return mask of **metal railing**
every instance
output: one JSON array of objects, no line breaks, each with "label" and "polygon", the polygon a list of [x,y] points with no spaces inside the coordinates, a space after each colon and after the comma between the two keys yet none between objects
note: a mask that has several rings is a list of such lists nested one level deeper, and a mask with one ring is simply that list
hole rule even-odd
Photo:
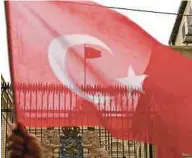
[{"label": "metal railing", "polygon": [[[106,129],[99,127],[95,127],[95,131],[98,133],[100,141],[105,141],[107,145],[106,144],[105,148],[109,153],[112,158],[121,158],[124,156],[128,158],[155,158],[155,153],[154,146],[144,143],[136,141],[132,141],[120,140],[113,137],[111,135]],[[7,83],[3,82],[1,85],[1,100],[2,104],[1,109],[1,116],[2,130],[1,141],[2,139],[1,153],[2,157],[8,157],[8,153],[5,147],[7,140],[7,135],[10,131],[10,125],[14,120],[13,97],[11,85]],[[39,96],[42,92],[47,95],[45,98],[53,97],[53,94],[58,93],[62,93],[62,95],[68,95],[69,92],[68,89],[58,85],[50,85],[44,86],[35,84],[31,85],[19,84],[17,87],[17,91],[20,96],[20,105],[29,103],[24,99],[32,94],[31,101]],[[90,94],[103,93],[101,94],[110,93],[115,93],[117,92],[122,94],[127,93],[127,89],[116,86],[115,89],[116,92],[110,90],[115,87],[109,87],[105,88],[98,86],[90,86],[82,87],[78,86],[85,92]],[[61,143],[64,135],[63,131],[63,127],[59,126],[54,126],[54,129],[52,129],[52,133],[54,130],[57,134],[57,137],[60,139],[58,143],[59,147],[58,149],[51,151],[57,157],[63,157],[61,150],[62,145]],[[28,127],[28,131],[36,135],[43,144],[45,134],[50,128],[36,128]],[[87,130],[87,127],[83,126],[79,130],[78,136],[82,136]],[[88,154],[88,150],[83,148],[83,152],[84,158]],[[68,99],[72,99],[69,97],[77,97],[72,95],[73,96],[68,96]]]}]

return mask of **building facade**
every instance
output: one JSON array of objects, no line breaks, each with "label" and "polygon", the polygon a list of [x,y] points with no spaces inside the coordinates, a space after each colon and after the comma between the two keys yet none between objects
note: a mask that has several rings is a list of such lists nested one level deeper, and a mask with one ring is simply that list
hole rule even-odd
[{"label": "building facade", "polygon": [[173,29],[169,40],[169,44],[172,46],[192,46],[192,16],[189,15],[192,15],[192,1],[182,1],[178,11],[178,13]]},{"label": "building facade", "polygon": [[192,57],[192,15],[192,1],[190,0],[186,1],[182,0],[180,5],[174,26],[173,27],[169,41],[169,45],[178,50],[183,54],[188,57]]}]

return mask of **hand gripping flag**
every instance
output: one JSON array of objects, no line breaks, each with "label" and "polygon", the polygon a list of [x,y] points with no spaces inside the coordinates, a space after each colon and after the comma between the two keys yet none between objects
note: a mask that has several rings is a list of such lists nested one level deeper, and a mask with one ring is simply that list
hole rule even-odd
[{"label": "hand gripping flag", "polygon": [[[192,63],[191,59],[186,58],[170,48],[159,43],[133,22],[126,17],[112,10],[91,2],[54,1],[28,2],[20,2],[8,1],[6,5],[9,45],[10,50],[12,75],[15,92],[17,119],[26,125],[35,127],[92,125],[101,126],[109,130],[115,137],[123,139],[132,139],[156,144],[157,148],[158,156],[163,158],[180,157],[181,153],[185,153],[192,154],[191,146],[192,138],[192,114],[192,72],[191,74]],[[87,60],[86,86],[81,86],[84,82],[84,54],[93,60]],[[85,47],[89,45],[89,49]]]}]

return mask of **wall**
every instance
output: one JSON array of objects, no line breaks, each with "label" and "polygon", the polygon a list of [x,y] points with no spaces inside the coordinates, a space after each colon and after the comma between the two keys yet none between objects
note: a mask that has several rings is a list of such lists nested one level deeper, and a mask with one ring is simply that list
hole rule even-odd
[{"label": "wall", "polygon": [[[182,19],[179,29],[178,34],[176,38],[175,45],[178,46],[184,46],[187,44],[183,43],[182,30],[183,23],[185,22],[187,17],[185,15]],[[188,1],[188,3],[185,10],[184,14],[189,14],[189,10],[192,5],[192,1]],[[192,44],[188,44],[189,47],[189,45],[192,46]]]}]

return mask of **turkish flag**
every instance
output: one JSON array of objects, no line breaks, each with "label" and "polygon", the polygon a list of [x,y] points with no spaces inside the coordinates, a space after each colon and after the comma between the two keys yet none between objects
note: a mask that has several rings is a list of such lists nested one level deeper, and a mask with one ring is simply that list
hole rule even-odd
[{"label": "turkish flag", "polygon": [[89,59],[93,58],[97,58],[101,57],[101,51],[95,49],[91,47],[85,46],[85,58]]},{"label": "turkish flag", "polygon": [[[74,2],[62,1],[17,2],[9,1],[7,4],[7,15],[9,38],[9,43],[12,66],[12,75],[14,83],[17,115],[17,119],[21,121],[27,126],[66,126],[93,125],[102,126],[109,130],[113,135],[119,138],[139,140],[156,144],[159,149],[159,157],[179,157],[181,153],[188,153],[192,154],[191,146],[192,138],[192,124],[190,120],[192,119],[192,81],[192,61],[167,46],[162,45],[153,38],[133,22],[126,17],[114,11],[90,2]],[[83,84],[84,76],[84,46],[86,44],[93,48],[102,52],[102,56],[88,61],[87,68],[87,84],[92,85],[99,85],[94,88],[102,92],[93,94],[87,86],[87,93],[83,93],[83,88],[77,85]],[[128,86],[128,91],[115,86],[115,91],[109,88],[113,85]],[[103,91],[102,87],[110,87],[105,89],[106,95]],[[120,95],[119,91],[123,92],[126,95]],[[61,86],[68,87],[68,91]],[[51,89],[51,93],[46,92]],[[56,86],[48,86],[53,84]]]}]

